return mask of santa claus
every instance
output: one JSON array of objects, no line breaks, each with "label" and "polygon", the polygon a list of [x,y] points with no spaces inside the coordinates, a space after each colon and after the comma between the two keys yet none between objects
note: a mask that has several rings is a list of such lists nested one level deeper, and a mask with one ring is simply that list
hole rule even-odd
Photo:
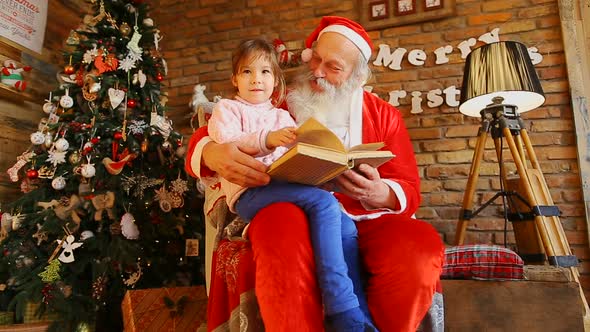
[{"label": "santa claus", "polygon": [[[412,218],[420,203],[419,177],[412,145],[401,115],[397,109],[362,88],[370,74],[368,63],[373,47],[367,32],[357,23],[345,18],[332,16],[322,18],[319,25],[306,40],[307,51],[301,57],[308,60],[308,71],[297,79],[287,99],[289,110],[299,123],[312,116],[321,121],[338,135],[347,147],[362,143],[381,142],[397,157],[376,169],[365,164],[340,176],[333,183],[337,189],[336,195],[346,212],[355,220],[358,231],[359,253],[364,265],[367,278],[365,285],[368,307],[379,331],[415,331],[430,305],[439,277],[443,261],[443,244],[433,226]],[[297,206],[285,202],[268,206],[256,216],[249,226],[248,236],[255,266],[256,295],[265,327],[268,331],[321,331],[323,327],[322,305],[315,277],[313,257],[306,218]],[[216,144],[206,137],[206,128],[196,132],[191,139],[186,161],[187,172],[198,177],[212,177],[217,173],[232,182],[245,186],[265,185],[270,180],[263,165],[248,155],[253,151],[241,150],[234,144]]]}]

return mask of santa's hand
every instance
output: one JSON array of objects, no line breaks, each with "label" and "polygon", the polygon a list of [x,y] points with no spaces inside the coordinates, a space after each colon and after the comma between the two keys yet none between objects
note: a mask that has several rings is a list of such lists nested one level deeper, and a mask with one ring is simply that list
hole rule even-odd
[{"label": "santa's hand", "polygon": [[395,207],[396,200],[396,196],[390,188],[381,178],[376,168],[366,164],[362,164],[354,170],[348,170],[335,179],[339,191],[354,199],[362,202],[365,207],[373,209],[378,208],[391,208]]},{"label": "santa's hand", "polygon": [[296,138],[296,127],[286,127],[279,130],[269,132],[266,139],[266,145],[267,149],[273,149],[280,146],[286,146],[294,142]]},{"label": "santa's hand", "polygon": [[268,184],[270,180],[270,176],[266,172],[267,166],[251,156],[260,152],[256,149],[244,147],[239,147],[234,143],[228,143],[220,144],[213,142],[209,142],[204,147],[202,153],[202,158],[206,166],[210,169],[216,172],[222,177],[231,182],[246,187],[254,187]]}]

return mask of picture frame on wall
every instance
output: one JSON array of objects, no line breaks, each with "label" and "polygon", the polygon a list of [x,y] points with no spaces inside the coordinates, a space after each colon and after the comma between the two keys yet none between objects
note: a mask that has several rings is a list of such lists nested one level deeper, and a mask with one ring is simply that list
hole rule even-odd
[{"label": "picture frame on wall", "polygon": [[443,1],[445,0],[424,0],[424,10],[427,11],[438,9],[443,7]]},{"label": "picture frame on wall", "polygon": [[408,15],[416,12],[416,0],[394,0],[394,4],[395,14],[397,16]]},{"label": "picture frame on wall", "polygon": [[387,0],[382,0],[384,1],[375,1],[370,3],[369,6],[369,20],[373,21],[387,18],[389,15],[389,4]]},{"label": "picture frame on wall", "polygon": [[373,30],[436,20],[452,16],[456,13],[456,0],[359,0],[359,22],[366,30]]}]

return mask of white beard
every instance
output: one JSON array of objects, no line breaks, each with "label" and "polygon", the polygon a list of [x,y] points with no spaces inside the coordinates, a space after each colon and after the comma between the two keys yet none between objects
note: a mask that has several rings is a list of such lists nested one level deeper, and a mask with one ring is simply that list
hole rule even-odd
[{"label": "white beard", "polygon": [[287,103],[290,111],[294,116],[299,125],[312,116],[329,128],[337,128],[348,127],[350,118],[350,106],[353,93],[360,85],[355,83],[355,79],[351,78],[340,87],[336,87],[328,82],[324,79],[316,79],[318,84],[323,90],[321,93],[313,90],[310,85],[310,80],[314,79],[313,75],[309,70],[297,77],[294,85],[294,89],[287,94]]}]

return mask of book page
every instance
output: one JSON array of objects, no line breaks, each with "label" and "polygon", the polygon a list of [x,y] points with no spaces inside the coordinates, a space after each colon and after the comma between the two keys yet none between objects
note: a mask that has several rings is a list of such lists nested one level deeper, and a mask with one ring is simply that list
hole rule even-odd
[{"label": "book page", "polygon": [[378,142],[374,143],[370,143],[362,144],[354,146],[349,149],[349,152],[358,151],[376,151],[385,146],[386,145],[382,142]]},{"label": "book page", "polygon": [[300,142],[323,147],[328,149],[332,149],[338,151],[345,152],[346,150],[339,138],[329,129],[314,118],[309,118],[296,130],[297,138],[297,142]]}]

